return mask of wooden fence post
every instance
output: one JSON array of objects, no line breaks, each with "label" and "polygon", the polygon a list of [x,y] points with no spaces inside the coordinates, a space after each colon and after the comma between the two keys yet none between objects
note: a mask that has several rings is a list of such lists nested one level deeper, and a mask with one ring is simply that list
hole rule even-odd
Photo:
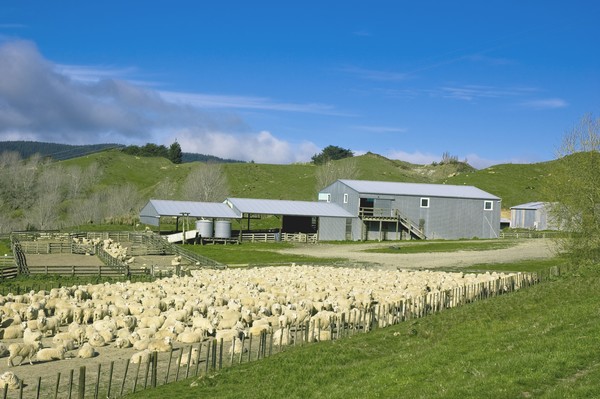
[{"label": "wooden fence post", "polygon": [[78,399],[84,399],[85,395],[85,385],[86,373],[86,369],[85,365],[80,367],[79,376],[78,397]]},{"label": "wooden fence post", "polygon": [[98,363],[98,367],[97,374],[96,382],[94,390],[94,399],[97,399],[98,397],[100,381],[101,371],[101,363]]},{"label": "wooden fence post", "polygon": [[70,371],[70,374],[68,388],[68,398],[71,399],[72,395],[72,387],[74,371],[72,368]]},{"label": "wooden fence post", "polygon": [[109,378],[107,390],[107,398],[110,398],[111,389],[113,372],[114,368],[114,361],[111,361],[110,365],[109,374]]},{"label": "wooden fence post", "polygon": [[62,373],[58,372],[57,377],[55,388],[55,392],[54,399],[57,399],[58,395],[59,386],[61,374]]}]

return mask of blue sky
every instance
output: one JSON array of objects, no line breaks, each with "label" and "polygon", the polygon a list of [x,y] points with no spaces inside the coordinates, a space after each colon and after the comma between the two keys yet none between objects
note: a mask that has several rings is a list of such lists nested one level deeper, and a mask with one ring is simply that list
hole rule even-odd
[{"label": "blue sky", "polygon": [[422,164],[438,161],[445,151],[480,168],[499,163],[539,162],[553,159],[562,138],[586,113],[598,114],[600,101],[599,1],[308,1],[298,2],[264,1],[101,1],[35,1],[7,0],[0,3],[0,140],[32,140],[76,144],[106,143],[170,145],[176,139],[185,151],[266,163],[305,162],[327,145],[337,145],[360,154],[370,151],[387,157]]}]

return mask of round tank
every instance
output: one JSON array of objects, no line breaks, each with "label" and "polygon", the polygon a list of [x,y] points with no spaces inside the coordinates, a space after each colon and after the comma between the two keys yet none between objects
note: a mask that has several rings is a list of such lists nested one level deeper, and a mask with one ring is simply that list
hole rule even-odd
[{"label": "round tank", "polygon": [[212,220],[197,220],[196,223],[196,229],[201,237],[206,238],[212,238],[213,236],[213,224]]},{"label": "round tank", "polygon": [[231,222],[227,220],[219,220],[215,222],[215,226],[214,233],[216,238],[231,238]]}]

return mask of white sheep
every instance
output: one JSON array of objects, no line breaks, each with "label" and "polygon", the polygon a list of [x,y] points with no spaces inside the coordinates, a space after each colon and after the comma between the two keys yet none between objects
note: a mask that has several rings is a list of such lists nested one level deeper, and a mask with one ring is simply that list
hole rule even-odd
[{"label": "white sheep", "polygon": [[21,360],[19,364],[20,366],[24,360],[28,358],[30,365],[33,365],[32,361],[32,357],[43,347],[42,343],[38,341],[36,344],[14,343],[9,345],[9,351],[8,366],[11,367],[13,366],[13,359],[14,359],[20,356]]},{"label": "white sheep", "polygon": [[58,346],[53,348],[46,348],[40,349],[37,353],[36,357],[38,361],[62,360],[65,358],[66,348],[62,346]]},{"label": "white sheep", "polygon": [[91,346],[96,347],[101,347],[106,345],[106,342],[102,335],[101,335],[97,332],[91,336],[88,341]]},{"label": "white sheep", "polygon": [[21,385],[21,381],[20,380],[14,373],[10,371],[6,371],[6,372],[0,375],[0,389],[4,389],[4,387],[8,387],[8,389],[13,390],[19,389]]},{"label": "white sheep", "polygon": [[37,341],[41,341],[42,339],[42,333],[39,331],[33,331],[28,327],[24,329],[23,334],[23,342],[26,343],[33,344]]},{"label": "white sheep", "polygon": [[172,338],[170,337],[165,337],[164,339],[156,340],[151,341],[148,346],[147,349],[151,351],[162,352],[168,352],[172,350],[173,349]]},{"label": "white sheep", "polygon": [[150,358],[150,356],[152,352],[147,349],[142,350],[142,351],[135,353],[131,356],[130,363],[134,364],[141,363],[145,363],[149,362]]},{"label": "white sheep", "polygon": [[128,338],[119,337],[117,338],[116,338],[113,344],[113,346],[120,349],[132,347],[132,343],[131,342]]},{"label": "white sheep", "polygon": [[23,338],[24,330],[22,323],[17,325],[11,325],[2,330],[2,337],[4,340],[20,338]]},{"label": "white sheep", "polygon": [[50,335],[55,335],[59,330],[60,324],[60,320],[55,317],[47,317],[43,316],[38,319],[38,328],[41,333],[47,336]]},{"label": "white sheep", "polygon": [[189,365],[188,364],[188,357],[190,365],[194,365],[198,363],[199,363],[199,349],[197,348],[192,348],[191,351],[191,356],[188,351],[187,353],[183,353],[181,358],[180,365],[181,366]]},{"label": "white sheep", "polygon": [[82,346],[78,351],[77,354],[77,358],[81,358],[86,359],[94,357],[96,353],[94,348],[90,344],[86,342]]},{"label": "white sheep", "polygon": [[190,330],[184,331],[177,336],[177,341],[179,342],[191,344],[189,343],[197,343],[202,342],[205,336],[205,332],[200,329],[196,329],[198,330]]}]

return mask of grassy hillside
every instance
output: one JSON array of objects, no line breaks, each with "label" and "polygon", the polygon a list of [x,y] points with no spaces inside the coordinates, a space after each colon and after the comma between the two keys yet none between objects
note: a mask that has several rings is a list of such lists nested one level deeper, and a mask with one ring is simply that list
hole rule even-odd
[{"label": "grassy hillside", "polygon": [[560,161],[550,161],[546,162],[533,164],[508,164],[496,165],[485,169],[473,171],[469,173],[461,174],[437,181],[440,183],[455,184],[460,185],[464,184],[474,186],[498,196],[502,198],[502,207],[506,209],[512,206],[533,201],[545,201],[543,190],[544,179],[555,171]]},{"label": "grassy hillside", "polygon": [[[498,165],[485,169],[477,170],[464,163],[454,163],[438,165],[418,165],[396,160],[391,160],[376,154],[368,153],[349,159],[344,159],[336,162],[353,162],[357,170],[357,179],[427,183],[438,183],[475,186],[502,198],[504,209],[525,202],[544,200],[542,189],[544,178],[554,172],[560,160],[534,164],[508,164]],[[310,164],[293,164],[283,165],[248,163],[229,163],[221,165],[229,181],[229,196],[236,197],[302,200],[315,200],[317,191],[316,182],[317,166]],[[113,184],[131,183],[137,187],[145,198],[153,197],[155,188],[163,180],[168,179],[178,188],[196,163],[188,163],[176,165],[163,158],[151,158],[130,156],[118,151],[106,151],[60,162],[65,165],[77,165],[85,167],[95,162],[102,167],[103,173],[98,183],[101,187]]]}]

